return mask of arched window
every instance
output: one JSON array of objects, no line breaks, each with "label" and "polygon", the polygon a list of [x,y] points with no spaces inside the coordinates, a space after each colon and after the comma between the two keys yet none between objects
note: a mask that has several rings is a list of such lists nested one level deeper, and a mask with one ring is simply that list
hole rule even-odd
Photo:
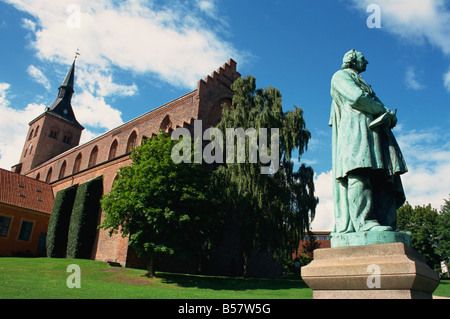
[{"label": "arched window", "polygon": [[92,167],[92,166],[96,165],[98,152],[98,147],[96,146],[92,149],[89,160],[88,167]]},{"label": "arched window", "polygon": [[127,143],[126,153],[130,152],[134,147],[136,147],[137,136],[136,131],[133,131],[130,136]]},{"label": "arched window", "polygon": [[28,155],[30,155],[32,151],[33,147],[33,145],[31,142],[27,148],[24,153],[24,156],[25,158],[28,152]]},{"label": "arched window", "polygon": [[32,129],[29,135],[28,140],[28,141],[31,140],[32,136],[33,138],[34,129]]},{"label": "arched window", "polygon": [[112,144],[111,145],[109,153],[108,160],[110,160],[116,157],[117,147],[118,149],[118,144],[117,140],[114,140]]},{"label": "arched window", "polygon": [[60,169],[59,175],[58,179],[60,179],[64,178],[65,174],[66,166],[66,161],[64,161]]},{"label": "arched window", "polygon": [[37,174],[35,179],[38,180],[40,180],[40,173]]},{"label": "arched window", "polygon": [[51,181],[52,173],[52,168],[50,168],[47,174],[45,182],[48,183]]},{"label": "arched window", "polygon": [[59,131],[57,127],[52,127],[50,131],[50,135],[48,135],[52,138],[57,139]]},{"label": "arched window", "polygon": [[168,132],[169,128],[173,127],[172,126],[172,122],[169,115],[166,115],[162,121],[160,125],[160,130],[162,130],[166,132]]},{"label": "arched window", "polygon": [[66,132],[64,135],[63,140],[64,143],[70,144],[72,139],[72,134],[70,132]]},{"label": "arched window", "polygon": [[40,126],[37,126],[36,130],[35,131],[34,136],[35,138],[38,134]]},{"label": "arched window", "polygon": [[75,161],[73,169],[73,174],[74,174],[80,171],[82,158],[82,155],[83,154],[79,153],[76,158]]}]

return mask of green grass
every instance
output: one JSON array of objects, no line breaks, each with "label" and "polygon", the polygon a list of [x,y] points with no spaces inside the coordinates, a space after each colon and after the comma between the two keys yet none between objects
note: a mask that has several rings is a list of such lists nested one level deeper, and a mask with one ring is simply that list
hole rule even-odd
[{"label": "green grass", "polygon": [[450,280],[441,280],[439,285],[433,294],[434,295],[439,296],[446,297],[450,298]]},{"label": "green grass", "polygon": [[[76,259],[34,258],[12,258],[2,257],[0,261],[0,299],[30,298],[37,299],[110,299],[125,299],[129,298],[138,299],[142,298],[149,299],[312,299],[312,292],[303,281],[296,279],[266,279],[218,277],[185,275],[164,273],[156,273],[156,278],[146,278],[144,270],[117,268],[98,261]],[[81,272],[81,288],[68,289],[66,281],[71,274],[66,271],[69,264],[76,264],[80,266]]]},{"label": "green grass", "polygon": [[[0,299],[147,299],[312,299],[312,292],[303,281],[295,278],[273,279],[266,279],[199,276],[157,272],[156,278],[145,278],[145,270],[112,267],[102,262],[90,260],[74,259],[40,258],[18,258],[0,257]],[[71,273],[66,272],[69,264],[76,264],[80,266],[81,272],[81,288],[68,288],[66,282]],[[434,293],[437,296],[450,297],[450,280],[443,280]]]}]

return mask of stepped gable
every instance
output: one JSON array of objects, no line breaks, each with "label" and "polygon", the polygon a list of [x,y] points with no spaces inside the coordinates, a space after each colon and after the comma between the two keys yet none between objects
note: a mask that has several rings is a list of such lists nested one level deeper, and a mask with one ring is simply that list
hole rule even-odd
[{"label": "stepped gable", "polygon": [[198,82],[197,91],[199,102],[199,119],[203,120],[203,127],[205,128],[216,125],[220,120],[222,113],[222,104],[231,105],[233,94],[231,87],[232,83],[242,76],[237,70],[237,63],[233,60],[229,58],[228,62],[206,77],[205,80],[201,80]]}]

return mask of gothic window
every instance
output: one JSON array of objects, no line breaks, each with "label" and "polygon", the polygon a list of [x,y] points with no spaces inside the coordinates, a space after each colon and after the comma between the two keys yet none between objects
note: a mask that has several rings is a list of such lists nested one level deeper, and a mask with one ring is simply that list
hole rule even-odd
[{"label": "gothic window", "polygon": [[74,174],[80,171],[82,158],[82,155],[83,154],[79,153],[76,158],[75,161],[73,169],[73,174]]},{"label": "gothic window", "polygon": [[52,138],[57,139],[59,130],[57,129],[59,128],[53,127],[52,126],[50,133],[49,137],[50,136]]},{"label": "gothic window", "polygon": [[118,149],[118,144],[117,140],[114,140],[114,141],[111,146],[110,149],[109,153],[108,160],[110,160],[116,157],[117,147]]},{"label": "gothic window", "polygon": [[33,138],[34,129],[32,129],[29,135],[28,140],[28,141],[31,140],[32,136]]},{"label": "gothic window", "polygon": [[38,134],[40,127],[41,126],[37,126],[36,130],[35,131],[34,136],[35,138]]},{"label": "gothic window", "polygon": [[65,174],[66,166],[66,161],[64,161],[60,169],[59,175],[58,179],[60,179],[64,178]]},{"label": "gothic window", "polygon": [[98,152],[98,148],[96,145],[92,150],[90,156],[88,167],[92,167],[92,166],[96,165]]},{"label": "gothic window", "polygon": [[128,140],[127,144],[126,153],[130,152],[134,147],[136,147],[137,136],[136,131],[133,131]]},{"label": "gothic window", "polygon": [[166,132],[168,132],[169,128],[173,127],[172,126],[172,123],[170,118],[169,115],[166,115],[162,121],[160,125],[160,130],[162,130]]},{"label": "gothic window", "polygon": [[35,179],[38,180],[40,180],[40,173],[37,174]]},{"label": "gothic window", "polygon": [[50,168],[47,174],[45,182],[48,183],[51,181],[52,173],[52,168]]},{"label": "gothic window", "polygon": [[31,142],[28,147],[25,151],[24,154],[24,158],[25,156],[26,158],[27,152],[30,156],[33,148],[33,144]]},{"label": "gothic window", "polygon": [[63,142],[69,144],[71,143],[72,135],[70,132],[66,132],[63,138]]}]

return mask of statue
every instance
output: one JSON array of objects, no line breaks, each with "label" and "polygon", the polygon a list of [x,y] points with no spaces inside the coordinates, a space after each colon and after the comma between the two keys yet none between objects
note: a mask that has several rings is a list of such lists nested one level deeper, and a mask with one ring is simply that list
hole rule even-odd
[{"label": "statue", "polygon": [[397,123],[396,111],[391,111],[378,99],[371,87],[363,79],[359,74],[365,71],[368,63],[363,54],[355,50],[351,50],[344,55],[342,69],[338,71],[332,76],[331,87],[332,104],[329,124],[332,128],[333,191],[334,200],[335,226],[331,236],[362,232],[396,232],[396,210],[406,201],[400,175],[407,172],[407,167],[395,138],[391,130]]}]

